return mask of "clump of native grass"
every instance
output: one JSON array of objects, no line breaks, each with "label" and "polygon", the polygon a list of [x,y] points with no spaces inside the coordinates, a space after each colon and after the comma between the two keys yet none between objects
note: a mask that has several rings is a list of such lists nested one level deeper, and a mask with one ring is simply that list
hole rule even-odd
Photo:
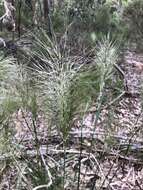
[{"label": "clump of native grass", "polygon": [[[34,92],[33,87],[30,83],[30,80],[32,80],[27,78],[27,72],[24,66],[18,64],[16,59],[12,57],[7,57],[1,56],[0,59],[0,114],[1,134],[0,132],[2,143],[0,143],[1,148],[3,147],[5,151],[7,151],[6,149],[5,142],[10,147],[13,140],[17,140],[19,139],[14,139],[16,132],[22,128],[19,125],[19,129],[16,129],[16,125],[19,121],[15,117],[18,110],[25,110],[34,113],[38,110],[34,110],[36,106],[35,106],[34,102],[35,94],[35,90]],[[4,140],[5,143],[3,143]]]},{"label": "clump of native grass", "polygon": [[[7,98],[9,96],[13,94],[15,89],[13,89],[13,85],[16,79],[17,81],[18,77],[18,69],[16,64],[16,60],[14,58],[10,57],[5,57],[7,58],[1,57],[0,58],[0,86],[1,96],[0,100],[1,98],[1,103],[3,103],[3,100]],[[13,100],[15,99],[13,96]]]},{"label": "clump of native grass", "polygon": [[3,130],[5,131],[5,135],[8,135],[9,126],[8,128],[10,118],[12,113],[17,110],[19,99],[19,98],[16,93],[15,86],[15,82],[18,78],[18,70],[15,59],[11,57],[3,58],[5,57],[0,57],[0,114],[1,132],[2,137],[3,135]]},{"label": "clump of native grass", "polygon": [[[95,102],[97,111],[99,114],[102,105],[108,103],[103,100],[105,95],[105,89],[106,85],[110,85],[114,71],[114,67],[117,61],[117,49],[115,44],[109,40],[109,36],[104,38],[100,41],[95,49],[95,56],[90,64],[86,64],[86,58],[82,59],[83,61],[81,65],[79,62],[79,57],[77,56],[76,58],[70,55],[66,52],[60,50],[60,48],[55,40],[51,40],[44,30],[40,32],[42,34],[34,36],[34,47],[30,51],[31,56],[33,64],[31,68],[33,72],[32,75],[35,76],[36,80],[35,86],[39,93],[38,99],[47,117],[48,123],[48,127],[51,128],[56,127],[59,135],[63,141],[64,161],[62,169],[63,183],[63,188],[65,184],[66,168],[65,162],[66,158],[66,145],[68,138],[69,132],[72,126],[74,117],[77,113],[83,118],[86,111],[89,109],[93,102]],[[40,184],[34,189],[39,189],[45,187],[54,186],[54,177],[51,178],[51,174],[47,185]],[[45,169],[48,168],[46,177],[49,177],[50,170],[45,164]],[[78,182],[78,188],[79,190],[80,175],[79,173]],[[96,119],[93,124],[96,125]],[[51,184],[51,179],[53,180]]]},{"label": "clump of native grass", "polygon": [[[48,122],[51,126],[56,126],[60,136],[65,140],[66,139],[71,126],[70,127],[71,123],[74,113],[82,108],[80,106],[83,104],[84,100],[90,101],[91,96],[86,94],[94,91],[92,89],[86,88],[88,81],[85,83],[83,82],[84,78],[88,78],[89,73],[86,71],[86,67],[83,62],[82,66],[70,56],[65,57],[61,52],[58,46],[55,41],[53,43],[46,33],[42,31],[42,38],[36,38],[35,47],[36,47],[32,53],[33,58],[35,57],[34,67],[36,68],[36,74],[39,80],[38,83],[38,87],[40,88],[41,94],[42,104],[47,116]],[[94,84],[89,87],[91,88],[96,84]],[[96,78],[96,73],[95,76]]]},{"label": "clump of native grass", "polygon": [[32,79],[28,79],[27,71],[26,71],[25,67],[19,64],[18,64],[16,59],[12,57],[0,57],[0,113],[1,121],[2,121],[9,117],[9,115],[10,115],[22,107],[28,110],[31,107],[30,99],[32,96],[33,92],[32,85],[30,84],[30,80]]},{"label": "clump of native grass", "polygon": [[[37,152],[37,158],[36,165],[33,169],[32,165],[27,162],[25,171],[29,171],[31,173],[32,177],[33,186],[37,186],[35,189],[50,187],[54,189],[62,184],[63,189],[67,175],[66,168],[66,144],[67,146],[69,132],[71,128],[76,114],[83,118],[85,113],[95,101],[97,112],[100,112],[101,106],[106,103],[104,99],[105,93],[105,87],[111,82],[114,69],[114,65],[117,60],[117,52],[116,45],[110,41],[108,37],[104,38],[101,42],[98,43],[97,48],[95,48],[95,56],[89,65],[87,62],[86,58],[82,58],[82,63],[80,63],[81,58],[77,55],[76,57],[71,56],[66,50],[62,51],[56,41],[57,40],[51,40],[43,30],[41,36],[34,36],[34,48],[29,51],[33,64],[28,76],[26,71],[22,67],[18,66],[13,58],[9,58],[1,59],[0,64],[0,77],[1,81],[0,88],[1,93],[0,100],[1,108],[0,112],[1,122],[8,119],[18,108],[25,108],[32,113],[33,126],[32,131],[34,134]],[[50,128],[56,127],[59,135],[63,141],[64,161],[62,161],[62,170],[56,176],[52,176],[50,167],[46,163],[44,156],[39,151],[39,142],[37,137],[36,118],[38,115],[38,107],[37,102],[41,107],[47,117],[49,129]],[[77,185],[79,190],[80,178],[80,169],[79,171],[78,180]],[[20,172],[20,165],[16,164],[19,169]],[[26,179],[22,173],[24,181]],[[96,128],[96,119],[94,122]],[[14,158],[17,164],[17,158]],[[81,164],[79,161],[79,169]],[[19,189],[20,185],[18,185]]]},{"label": "clump of native grass", "polygon": [[[35,134],[35,120],[37,116],[37,111],[36,92],[31,81],[32,80],[29,76],[28,78],[28,73],[25,67],[19,64],[17,64],[17,60],[15,58],[11,57],[7,57],[1,56],[0,59],[0,125],[1,123],[0,130],[0,153],[2,160],[0,160],[1,162],[2,170],[3,170],[10,164],[15,167],[20,174],[18,178],[17,179],[17,185],[18,189],[20,189],[22,184],[23,184],[23,173],[21,173],[24,167],[24,172],[27,167],[27,164],[25,168],[25,162],[23,168],[23,164],[19,162],[19,158],[18,160],[16,153],[21,151],[20,144],[17,142],[22,140],[15,137],[16,129],[16,123],[19,123],[18,117],[14,123],[14,116],[17,112],[19,110],[27,111],[32,113],[33,128],[31,128],[32,135],[34,134],[33,138],[36,139]],[[19,130],[21,129],[21,125],[17,125],[19,126]],[[27,123],[27,128],[29,127]],[[1,186],[2,188],[2,184],[0,184]]]},{"label": "clump of native grass", "polygon": [[106,83],[110,80],[113,73],[113,68],[116,63],[117,59],[117,50],[115,44],[109,40],[109,37],[104,38],[99,43],[96,49],[95,56],[91,64],[86,65],[86,58],[82,60],[82,64],[79,64],[78,55],[76,58],[71,56],[67,54],[62,54],[59,47],[55,41],[53,42],[43,30],[42,32],[42,37],[36,38],[35,43],[35,49],[31,52],[34,62],[34,66],[36,70],[36,74],[38,78],[38,86],[41,92],[41,99],[43,100],[42,104],[45,110],[48,117],[49,122],[51,126],[56,126],[59,132],[63,139],[67,138],[68,133],[71,127],[73,117],[75,113],[79,112],[84,110],[87,104],[91,106],[94,101],[98,102],[102,95]]}]

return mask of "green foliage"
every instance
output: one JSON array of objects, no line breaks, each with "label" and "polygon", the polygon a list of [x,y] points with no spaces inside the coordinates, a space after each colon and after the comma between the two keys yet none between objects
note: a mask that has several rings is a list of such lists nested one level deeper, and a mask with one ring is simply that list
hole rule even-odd
[{"label": "green foliage", "polygon": [[1,116],[2,116],[6,117],[8,113],[8,115],[14,112],[17,107],[17,103],[19,100],[15,90],[15,82],[18,78],[18,69],[16,63],[16,62],[13,58],[9,57],[10,58],[1,58],[0,63],[0,103],[1,107],[0,112]]},{"label": "green foliage", "polygon": [[29,30],[33,23],[32,16],[33,18],[33,11],[31,6],[29,6],[31,5],[25,2],[27,1],[25,1],[19,0],[21,1],[17,1],[15,2],[16,14],[16,18],[17,22],[21,22],[17,24],[20,24],[20,27],[22,31],[23,27],[27,28],[28,26]]},{"label": "green foliage", "polygon": [[137,0],[135,1],[131,1],[125,9],[124,12],[124,18],[125,22],[128,27],[130,38],[134,41],[136,40],[137,43],[139,48],[142,48],[143,29],[143,1],[141,0]]},{"label": "green foliage", "polygon": [[4,13],[3,4],[3,2],[0,2],[0,15],[1,17]]},{"label": "green foliage", "polygon": [[[94,41],[101,40],[103,35],[107,35],[109,33],[112,40],[120,41],[119,42],[119,43],[123,42],[125,39],[126,32],[126,28],[123,23],[122,20],[122,11],[123,7],[119,7],[118,3],[109,2],[109,1],[101,3],[93,1],[71,1],[71,3],[67,4],[65,3],[62,7],[58,8],[59,7],[56,8],[52,18],[54,24],[54,28],[55,32],[57,32],[61,34],[68,29],[68,32],[69,40],[72,44],[72,41],[76,42],[76,45],[81,46],[84,44],[92,46],[95,45]],[[72,23],[71,27],[67,27]],[[66,26],[65,23],[65,19],[66,21]],[[93,37],[93,33],[94,35],[94,40]]]},{"label": "green foliage", "polygon": [[[38,189],[47,189],[45,185],[49,183],[49,175],[48,177],[47,172],[44,167],[45,166],[41,166],[39,163],[35,163],[33,166],[33,162],[29,162],[28,164],[27,171],[28,169],[27,173],[28,171],[28,177],[30,177],[33,186]],[[62,188],[62,176],[58,176],[56,171],[55,170],[55,169],[50,168],[50,170],[52,177],[52,182],[51,186],[48,187],[49,190],[61,190]],[[37,188],[38,187],[41,185],[42,187],[43,183],[45,187]]]},{"label": "green foliage", "polygon": [[15,85],[15,80],[19,79],[18,78],[18,70],[15,59],[11,57],[4,58],[2,55],[0,58],[0,140],[1,138],[0,145],[0,150],[2,153],[6,153],[10,148],[10,142],[12,130],[10,127],[11,126],[10,119],[12,115],[19,107],[19,98],[17,95]]},{"label": "green foliage", "polygon": [[39,163],[35,163],[35,165],[33,165],[33,162],[29,162],[28,165],[28,170],[29,170],[28,174],[29,176],[32,180],[32,182],[33,186],[42,185],[42,184],[46,184],[48,183],[48,179],[47,172],[46,172],[44,167],[42,167]]},{"label": "green foliage", "polygon": [[1,127],[6,126],[7,130],[8,129],[9,123],[12,122],[11,119],[12,114],[16,112],[18,109],[22,108],[31,112],[34,119],[35,118],[37,117],[37,111],[38,107],[37,106],[36,95],[36,91],[33,87],[33,84],[30,84],[30,82],[31,78],[27,76],[26,71],[26,70],[19,65],[17,65],[17,63],[15,59],[11,57],[3,58],[1,56],[0,63],[0,121]]}]

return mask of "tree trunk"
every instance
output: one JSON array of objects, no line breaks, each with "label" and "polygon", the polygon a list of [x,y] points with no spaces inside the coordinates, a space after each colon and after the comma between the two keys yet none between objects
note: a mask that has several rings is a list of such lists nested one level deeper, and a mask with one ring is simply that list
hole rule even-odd
[{"label": "tree trunk", "polygon": [[44,13],[44,21],[46,26],[47,24],[48,30],[48,34],[49,32],[50,37],[52,37],[52,27],[50,15],[50,1],[48,0],[43,0],[43,7],[44,11],[43,9]]},{"label": "tree trunk", "polygon": [[49,1],[47,0],[43,0],[43,4],[44,12],[44,18],[47,23],[49,12]]}]

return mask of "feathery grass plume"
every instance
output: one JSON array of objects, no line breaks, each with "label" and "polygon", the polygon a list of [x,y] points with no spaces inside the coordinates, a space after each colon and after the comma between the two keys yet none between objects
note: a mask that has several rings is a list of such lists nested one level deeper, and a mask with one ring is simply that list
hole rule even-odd
[{"label": "feathery grass plume", "polygon": [[41,96],[43,100],[43,104],[47,114],[48,118],[51,123],[52,127],[54,124],[62,134],[64,136],[66,136],[69,129],[69,125],[73,115],[72,116],[74,102],[72,102],[72,89],[71,87],[75,82],[79,72],[83,66],[76,63],[74,59],[70,56],[66,58],[60,54],[60,52],[57,44],[56,43],[51,41],[46,33],[42,31],[42,35],[43,34],[41,38],[36,38],[36,43],[35,41],[36,48],[31,53],[34,61],[34,67],[36,68],[38,79],[39,77],[39,82],[38,86],[40,87],[41,91]]},{"label": "feathery grass plume", "polygon": [[[11,155],[15,162],[17,167],[21,173],[21,175],[18,175],[17,180],[17,188],[19,189],[21,185],[22,178],[23,176],[25,177],[22,172],[23,168],[22,167],[18,162],[17,160],[17,156],[15,156],[15,152],[20,151],[19,146],[18,147],[14,140],[13,142],[13,138],[14,130],[17,129],[10,126],[13,126],[12,118],[11,116],[20,108],[25,109],[32,112],[34,118],[35,120],[35,114],[37,117],[37,109],[35,101],[35,92],[33,86],[34,85],[30,83],[32,79],[27,77],[27,70],[23,67],[25,66],[18,65],[16,60],[12,57],[5,57],[7,58],[0,57],[0,125],[1,123],[0,130],[0,154],[7,154]],[[16,122],[18,121],[17,119]]]},{"label": "feathery grass plume", "polygon": [[35,48],[31,52],[34,62],[34,66],[36,69],[36,75],[39,80],[37,84],[40,89],[41,95],[42,104],[45,110],[48,117],[49,122],[51,126],[57,126],[58,131],[60,132],[63,138],[66,138],[70,129],[71,122],[73,118],[75,113],[80,111],[84,109],[87,102],[91,102],[89,104],[98,97],[99,93],[101,90],[101,82],[104,82],[109,79],[112,71],[113,65],[116,59],[115,47],[107,38],[100,42],[97,50],[96,55],[94,62],[90,65],[86,65],[86,59],[84,64],[78,64],[78,59],[75,61],[71,55],[65,57],[61,54],[58,46],[56,42],[52,42],[46,33],[42,31],[41,36],[35,37]]},{"label": "feathery grass plume", "polygon": [[117,63],[118,55],[117,50],[117,46],[114,41],[113,43],[110,39],[110,37],[108,34],[107,37],[103,37],[101,41],[98,44],[96,51],[95,61],[97,66],[97,69],[100,74],[100,78],[99,82],[100,86],[100,93],[98,99],[99,100],[103,95],[103,91],[105,87],[106,84],[110,85],[110,80],[112,79],[113,73],[113,69],[116,63]]},{"label": "feathery grass plume", "polygon": [[[76,59],[72,56],[67,53],[61,55],[59,47],[55,40],[54,43],[43,30],[42,32],[37,35],[34,35],[34,47],[28,52],[31,56],[31,65],[29,79],[32,84],[31,89],[29,86],[26,81],[27,81],[27,75],[21,75],[20,80],[19,79],[21,86],[16,88],[20,88],[21,94],[23,94],[23,104],[27,106],[36,115],[36,98],[39,104],[41,104],[44,111],[47,116],[49,126],[56,126],[59,133],[63,139],[64,151],[64,163],[57,173],[52,176],[53,183],[51,188],[56,189],[58,185],[63,187],[65,184],[68,177],[68,172],[66,169],[66,142],[69,132],[71,128],[73,119],[77,112],[83,117],[83,110],[85,110],[87,105],[90,107],[95,100],[97,103],[97,110],[103,102],[101,100],[105,93],[104,91],[105,85],[110,85],[109,83],[111,80],[113,72],[113,67],[115,63],[117,58],[117,54],[116,47],[108,38],[103,38],[103,40],[98,43],[98,47],[96,49],[96,55],[94,58],[92,63],[87,65],[85,59],[82,64],[79,63],[80,61],[77,55]],[[48,175],[45,175],[45,170],[42,166],[39,172],[39,167],[33,168],[30,164],[29,168],[33,170],[30,176],[33,184],[37,186],[36,188],[41,187],[37,185],[49,184],[50,178]],[[32,88],[33,84],[37,92],[36,97],[33,91],[34,96],[32,94],[29,96],[29,92],[32,92]],[[50,167],[49,171],[52,173],[52,169]],[[80,182],[80,174],[79,176],[79,184]],[[25,84],[27,86],[24,88]],[[25,97],[25,92],[27,94]]]},{"label": "feathery grass plume", "polygon": [[33,87],[30,83],[32,79],[29,77],[28,77],[26,68],[19,64],[18,66],[16,59],[15,59],[13,57],[9,57],[5,58],[0,58],[0,101],[1,109],[4,110],[5,108],[7,113],[8,109],[12,111],[12,104],[14,107],[13,111],[15,111],[19,108],[22,107],[28,109],[31,107],[33,95],[34,94]]},{"label": "feathery grass plume", "polygon": [[111,75],[113,70],[114,64],[116,64],[118,56],[117,51],[117,47],[115,43],[115,42],[110,41],[109,36],[109,34],[107,37],[103,37],[101,41],[99,43],[98,41],[98,46],[96,50],[97,52],[95,58],[96,63],[98,67],[99,71],[102,75],[104,75],[105,80],[106,80],[111,77],[109,76]]},{"label": "feathery grass plume", "polygon": [[[98,88],[93,91],[94,92],[96,91],[97,94],[94,94],[93,99],[95,98],[96,104],[96,110],[94,120],[92,124],[93,124],[94,128],[95,131],[97,123],[98,122],[101,110],[101,106],[104,104],[107,104],[108,99],[105,103],[104,97],[106,94],[105,90],[106,91],[105,87],[106,85],[110,85],[109,81],[112,79],[113,73],[113,67],[117,60],[117,55],[116,46],[110,41],[109,36],[106,37],[102,38],[101,42],[100,40],[99,42],[96,49],[96,54],[94,59],[94,63],[91,68],[90,70],[87,67],[87,73],[90,71],[89,74],[90,74],[87,80],[83,80],[84,82],[88,82],[88,86],[92,87],[91,82],[95,83],[96,82],[98,81],[97,86]],[[80,175],[81,159],[79,159],[79,168],[78,181],[77,190],[81,189],[80,188],[80,180],[81,182]],[[93,140],[92,138],[91,145],[89,151],[89,156],[91,152],[93,144]],[[82,142],[81,144],[81,155],[82,153]],[[90,76],[95,77],[92,79],[94,80],[91,80]],[[81,142],[82,140],[82,130],[81,132]],[[96,70],[96,75],[95,74],[94,70]],[[95,76],[97,77],[96,79]]]},{"label": "feathery grass plume", "polygon": [[17,95],[16,89],[15,86],[16,81],[18,78],[18,68],[16,64],[16,60],[14,58],[10,57],[5,57],[5,58],[1,56],[0,59],[0,126],[0,153],[6,153],[10,151],[10,143],[12,128],[10,128],[10,120],[13,113],[18,109],[19,105],[19,98]]},{"label": "feathery grass plume", "polygon": [[5,115],[5,117],[8,113],[12,113],[15,110],[17,106],[16,107],[18,100],[18,96],[16,94],[15,85],[16,81],[18,78],[18,68],[16,64],[16,60],[15,59],[11,57],[3,58],[1,56],[0,61],[0,105],[1,109],[0,110],[0,114]]}]

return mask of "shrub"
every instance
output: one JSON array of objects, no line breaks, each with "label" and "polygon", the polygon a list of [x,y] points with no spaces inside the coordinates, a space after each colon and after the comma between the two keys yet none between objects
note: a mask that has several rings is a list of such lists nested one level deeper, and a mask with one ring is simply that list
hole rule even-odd
[{"label": "shrub", "polygon": [[[107,2],[101,4],[97,2],[90,1],[90,4],[86,1],[81,3],[81,1],[77,2],[76,1],[72,1],[72,3],[68,5],[69,4],[64,4],[60,10],[57,6],[52,18],[54,27],[54,31],[59,33],[62,34],[68,28],[68,33],[71,46],[77,46],[75,47],[90,46],[95,45],[95,41],[101,39],[103,35],[107,35],[109,32],[111,38],[116,40],[117,41],[121,41],[124,35],[126,29],[122,23],[121,17],[121,13],[118,7],[118,6],[112,4]],[[93,33],[95,34],[95,38],[93,41]],[[66,25],[64,24],[66,19]],[[69,29],[68,27],[69,25],[70,25]],[[75,43],[76,41],[76,44],[72,44]],[[66,26],[67,28],[64,27]]]},{"label": "shrub", "polygon": [[131,40],[136,42],[138,44],[138,48],[141,49],[142,47],[143,30],[143,1],[141,0],[137,0],[135,1],[131,1],[125,9],[124,12],[124,18],[125,22],[128,27],[129,32]]}]

